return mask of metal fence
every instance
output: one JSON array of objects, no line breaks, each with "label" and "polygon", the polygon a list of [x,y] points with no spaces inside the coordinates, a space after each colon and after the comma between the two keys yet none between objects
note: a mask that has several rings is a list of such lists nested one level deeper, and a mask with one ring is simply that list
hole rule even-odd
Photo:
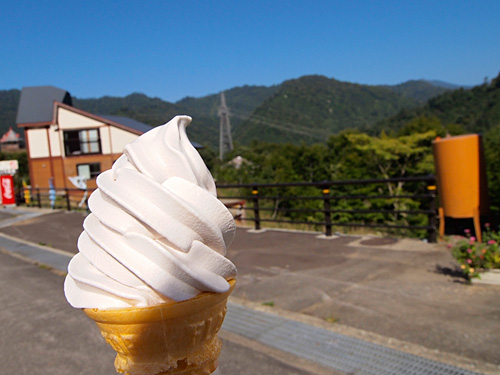
[{"label": "metal fence", "polygon": [[93,190],[84,191],[79,189],[54,189],[54,190],[47,188],[22,188],[15,191],[16,197],[16,204],[21,205],[25,205],[42,208],[48,208],[72,210],[88,210],[87,204],[87,200]]},{"label": "metal fence", "polygon": [[[269,184],[237,184],[217,185],[220,199],[239,211],[238,220],[253,222],[256,230],[261,229],[263,223],[277,223],[289,225],[304,225],[322,227],[326,236],[332,236],[333,228],[337,227],[380,228],[386,231],[400,230],[425,231],[425,236],[429,242],[437,242],[437,220],[435,176],[429,176],[383,179],[376,179]],[[401,191],[413,191],[396,195],[383,191],[389,184],[398,185],[412,185],[411,189],[406,188]],[[357,194],[355,187],[369,185],[380,188],[372,189],[375,194]],[[391,204],[395,207],[404,206],[393,203],[401,200],[411,201],[411,209],[400,209],[388,208]],[[314,207],[301,207],[288,204],[292,202],[303,202],[312,201],[321,202]],[[340,202],[363,202],[362,208],[341,208]],[[286,194],[296,188],[308,188],[309,195],[298,195]],[[335,220],[339,215],[354,216],[360,220],[356,221]],[[411,217],[425,220],[425,224],[419,223],[415,224]],[[384,202],[374,207],[370,202]],[[312,218],[303,220],[308,216],[316,215]],[[321,220],[316,219],[319,213]],[[230,194],[223,194],[226,190]]]},{"label": "metal fence", "polygon": [[[289,226],[305,225],[322,228],[326,236],[332,236],[335,227],[364,228],[379,228],[386,231],[404,230],[425,232],[425,236],[429,242],[437,242],[437,222],[435,176],[428,176],[399,178],[289,183],[235,184],[217,185],[219,197],[230,209],[237,220],[244,222],[253,222],[254,229],[259,230],[266,223],[276,223]],[[16,195],[18,204],[28,204],[32,206],[72,210],[88,210],[86,200],[92,191],[85,192],[78,189],[56,189],[55,193],[48,188],[19,189]],[[390,184],[395,186],[403,184],[407,193],[394,195],[386,190]],[[370,194],[357,192],[357,187],[372,186]],[[410,208],[396,203],[401,201],[410,202]],[[296,195],[295,190],[301,193],[305,191],[307,195]]]}]

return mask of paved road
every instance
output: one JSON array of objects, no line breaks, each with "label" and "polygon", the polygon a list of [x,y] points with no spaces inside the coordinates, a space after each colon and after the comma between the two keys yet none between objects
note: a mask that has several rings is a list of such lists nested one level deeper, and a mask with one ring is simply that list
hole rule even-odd
[{"label": "paved road", "polygon": [[[341,237],[334,239],[323,239],[311,234],[271,231],[256,233],[240,228],[228,256],[238,265],[240,279],[232,301],[256,311],[267,311],[306,324],[412,354],[488,374],[500,373],[500,286],[466,285],[453,270],[455,266],[445,246],[425,244],[418,241],[401,240],[394,243],[370,240],[360,237]],[[24,365],[26,375],[40,373],[30,364],[38,361],[20,361],[17,350],[28,338],[15,332],[27,332],[36,339],[29,358],[40,358],[41,364],[49,352],[65,359],[60,371],[52,374],[68,374],[68,367],[81,369],[81,362],[89,363],[105,371],[109,358],[102,361],[88,356],[107,357],[106,348],[90,322],[66,303],[61,290],[61,277],[38,267],[3,255],[0,259],[0,300],[9,307],[5,321],[15,321],[15,317],[26,315],[21,322],[9,325],[10,340],[20,346],[12,346],[2,339],[0,354],[11,348],[8,362],[12,369]],[[221,359],[222,373],[254,374],[268,372],[278,374],[331,373],[298,355],[270,347],[240,334],[223,330],[222,335],[226,343]],[[78,213],[50,212],[15,223],[11,221],[20,215],[15,211],[0,211],[0,223],[10,222],[0,232],[24,240],[73,253],[84,216]],[[67,332],[74,326],[79,327],[78,332]],[[97,348],[94,353],[88,353],[88,347]],[[45,341],[54,345],[34,345]],[[79,353],[74,359],[75,344]]]},{"label": "paved road", "polygon": [[[0,302],[3,307],[0,313],[2,324],[2,338],[0,342],[0,350],[2,361],[0,373],[26,375],[111,374],[115,373],[113,364],[115,353],[102,339],[96,326],[79,310],[71,308],[65,300],[62,289],[62,277],[43,268],[0,252]],[[270,373],[282,375],[305,375],[309,373],[306,367],[300,363],[285,364],[286,355],[282,358],[275,353],[267,353],[254,343],[234,338],[226,332],[222,334],[224,346],[220,359],[220,373],[249,375]]]},{"label": "paved road", "polygon": [[[3,307],[0,313],[2,324],[2,340],[0,340],[1,374],[44,375],[49,373],[53,375],[82,374],[111,374],[115,373],[113,364],[115,353],[102,339],[96,326],[81,311],[70,307],[64,297],[62,286],[63,277],[61,272],[51,272],[44,264],[37,264],[20,258],[18,253],[0,249],[0,303]],[[270,348],[223,330],[220,334],[223,341],[223,350],[220,357],[220,374],[236,374],[247,375],[271,373],[279,375],[305,375],[310,373],[335,374],[335,372],[276,349]],[[73,246],[68,246],[80,232],[83,215],[60,212],[50,212],[46,215],[22,221],[21,226],[8,226],[3,230],[19,237],[40,239],[36,244],[52,249],[55,244],[67,251],[74,251]],[[16,213],[0,211],[0,223],[17,218]],[[22,236],[23,228],[35,226],[36,231]],[[40,223],[45,228],[41,232],[37,230]]]}]

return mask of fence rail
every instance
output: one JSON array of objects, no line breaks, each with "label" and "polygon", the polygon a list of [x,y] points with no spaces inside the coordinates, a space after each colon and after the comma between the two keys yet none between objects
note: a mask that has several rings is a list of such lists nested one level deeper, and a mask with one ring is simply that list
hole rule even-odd
[{"label": "fence rail", "polygon": [[[262,229],[262,223],[277,223],[289,225],[304,225],[322,227],[326,236],[332,236],[334,227],[381,228],[387,230],[403,229],[425,231],[428,242],[437,242],[437,222],[435,176],[428,176],[399,178],[289,183],[237,184],[217,185],[219,197],[232,211],[238,220],[252,222],[256,230]],[[55,193],[46,187],[16,190],[16,203],[42,207],[49,207],[70,210],[80,209],[88,210],[86,201],[92,190],[87,193],[78,189],[56,189]],[[389,184],[414,184],[412,195],[407,193],[396,195],[384,193],[370,194],[349,193],[345,191],[355,187],[371,185],[386,188]],[[338,206],[341,201],[362,201],[369,207],[353,208],[343,208]],[[388,208],[389,204],[398,207],[397,201],[410,200],[418,207],[400,209]],[[358,217],[365,215],[359,222],[334,220],[339,214],[354,215]],[[294,188],[309,188],[310,195],[294,195],[287,191]],[[426,223],[412,223],[409,216],[418,217],[426,217]],[[293,204],[300,204],[304,202],[316,202],[316,207],[294,207]],[[383,200],[382,207],[370,208],[371,202]],[[380,214],[382,218],[374,219],[367,215]],[[313,217],[303,217],[310,213]],[[386,215],[392,215],[390,221]],[[397,218],[405,218],[398,222]]]},{"label": "fence rail", "polygon": [[[426,231],[426,237],[429,242],[437,242],[437,221],[435,179],[433,175],[428,176],[395,178],[387,179],[376,179],[333,181],[288,183],[238,184],[217,185],[220,199],[226,202],[232,200],[245,200],[245,206],[238,207],[242,214],[240,220],[253,222],[256,230],[261,229],[263,223],[278,223],[292,225],[304,224],[323,227],[326,236],[332,236],[333,227],[351,227],[380,228],[388,230],[401,229]],[[397,217],[412,215],[426,215],[426,224],[418,224],[390,222],[378,222],[368,219],[357,222],[334,221],[333,217],[339,214],[352,214],[356,215],[371,214],[393,215]],[[391,194],[358,194],[335,191],[335,189],[370,185],[387,186],[387,184],[420,184],[420,187],[412,189],[416,193],[410,194],[406,193],[397,195]],[[406,199],[412,200],[419,206],[414,209],[406,209],[368,208],[350,209],[338,208],[337,202],[361,200],[366,201],[386,200],[394,202]],[[283,202],[322,201],[322,208],[301,208],[277,207],[276,203],[279,199]],[[316,195],[287,195],[270,192],[270,190],[285,190],[289,188],[305,188],[313,188],[317,190]],[[322,220],[312,219],[305,220],[286,218],[292,213],[305,213],[322,214]],[[262,214],[274,212],[271,218],[264,218]],[[232,192],[226,195],[221,194],[226,190]],[[235,189],[244,194],[234,194]],[[283,217],[279,218],[277,213],[281,213]],[[246,201],[252,204],[246,207]],[[260,194],[265,189],[267,194]],[[274,201],[274,205],[268,203]]]},{"label": "fence rail", "polygon": [[22,204],[40,208],[45,207],[70,210],[80,209],[87,210],[87,201],[88,198],[94,189],[90,189],[86,192],[79,189],[58,189],[52,190],[48,188],[21,188],[15,190],[16,202],[18,205]]}]

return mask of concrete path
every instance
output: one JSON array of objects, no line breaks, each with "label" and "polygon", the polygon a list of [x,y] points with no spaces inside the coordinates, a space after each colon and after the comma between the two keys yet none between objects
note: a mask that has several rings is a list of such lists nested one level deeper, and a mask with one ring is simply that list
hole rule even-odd
[{"label": "concrete path", "polygon": [[[466,286],[453,270],[454,265],[446,247],[426,244],[416,241],[376,241],[358,237],[323,239],[312,234],[269,231],[257,234],[240,228],[229,255],[239,268],[239,279],[221,335],[226,343],[221,359],[221,374],[254,374],[268,372],[276,374],[368,373],[377,374],[433,373],[440,374],[499,373],[500,288],[488,285]],[[0,352],[12,369],[24,366],[26,374],[47,373],[48,368],[52,374],[87,373],[82,363],[89,364],[88,373],[112,373],[112,351],[108,351],[92,323],[80,312],[69,307],[62,293],[62,277],[41,267],[2,254],[0,258],[1,301],[9,307],[0,314],[1,321],[17,322],[8,325],[8,335],[18,346],[2,341]],[[18,210],[0,211],[0,224],[9,219],[9,225],[0,229],[0,248],[36,263],[62,269],[74,251],[84,214],[53,211],[36,217],[36,213]],[[48,337],[34,339],[28,360],[19,356],[20,347],[37,335]],[[48,356],[62,363],[36,372],[36,366]],[[76,355],[74,345],[80,346]],[[423,371],[410,372],[412,368]]]}]

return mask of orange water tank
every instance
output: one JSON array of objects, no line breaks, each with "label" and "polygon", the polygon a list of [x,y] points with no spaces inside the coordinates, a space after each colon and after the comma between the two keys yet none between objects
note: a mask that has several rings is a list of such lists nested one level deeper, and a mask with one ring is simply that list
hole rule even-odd
[{"label": "orange water tank", "polygon": [[440,202],[441,206],[440,211],[441,220],[440,225],[440,234],[444,235],[444,217],[459,218],[473,218],[477,237],[481,241],[480,224],[480,216],[489,214],[489,204],[485,163],[481,136],[477,134],[438,138],[433,143],[433,149]]}]

